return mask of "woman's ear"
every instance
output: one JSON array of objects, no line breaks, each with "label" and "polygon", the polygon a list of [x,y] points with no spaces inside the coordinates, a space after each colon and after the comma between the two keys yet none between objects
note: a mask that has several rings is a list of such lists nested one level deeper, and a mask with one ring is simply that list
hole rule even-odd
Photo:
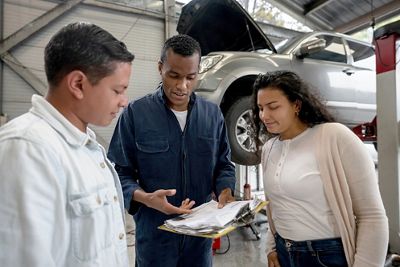
[{"label": "woman's ear", "polygon": [[82,72],[78,70],[74,70],[67,74],[67,84],[69,92],[77,99],[81,100],[84,96],[83,91],[84,87],[84,83],[87,79],[86,75]]},{"label": "woman's ear", "polygon": [[302,104],[301,100],[295,100],[295,106],[296,114],[299,114],[301,109]]}]

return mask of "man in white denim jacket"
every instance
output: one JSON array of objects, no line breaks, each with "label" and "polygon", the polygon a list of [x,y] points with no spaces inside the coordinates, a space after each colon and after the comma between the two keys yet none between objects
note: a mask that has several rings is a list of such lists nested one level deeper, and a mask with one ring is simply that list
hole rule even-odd
[{"label": "man in white denim jacket", "polygon": [[124,226],[124,214],[123,199],[118,177],[112,166],[106,157],[104,149],[96,140],[95,134],[87,127],[89,123],[105,127],[115,118],[120,108],[127,104],[126,92],[131,72],[131,63],[134,57],[126,48],[124,44],[113,37],[110,33],[95,25],[87,23],[73,23],[64,27],[52,37],[45,49],[45,67],[49,88],[45,98],[36,95],[32,96],[32,107],[29,112],[11,121],[0,129],[0,265],[5,267],[34,266],[46,267],[53,266],[128,266],[127,249]]}]

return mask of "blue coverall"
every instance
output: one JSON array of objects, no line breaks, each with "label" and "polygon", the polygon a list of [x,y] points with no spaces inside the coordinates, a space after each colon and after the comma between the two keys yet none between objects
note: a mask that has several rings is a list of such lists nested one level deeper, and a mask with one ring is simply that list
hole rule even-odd
[{"label": "blue coverall", "polygon": [[140,188],[147,192],[153,192],[159,189],[176,189],[176,195],[167,198],[171,204],[179,207],[184,199],[188,198],[195,201],[197,206],[211,200],[213,192],[217,197],[223,189],[230,188],[234,193],[235,179],[235,170],[230,158],[230,150],[223,116],[218,106],[192,93],[190,99],[186,126],[182,131],[175,116],[167,105],[161,84],[156,92],[132,102],[125,108],[118,121],[109,148],[108,156],[115,166],[120,178],[124,194],[125,206],[134,217],[136,225],[136,264],[140,267],[212,266],[211,239],[207,239],[176,234],[156,229],[167,220],[177,215],[169,216],[132,200],[133,192]]}]

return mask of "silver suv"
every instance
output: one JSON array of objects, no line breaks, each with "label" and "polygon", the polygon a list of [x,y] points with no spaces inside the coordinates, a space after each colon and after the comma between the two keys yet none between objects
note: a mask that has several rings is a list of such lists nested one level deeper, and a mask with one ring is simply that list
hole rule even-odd
[{"label": "silver suv", "polygon": [[297,73],[315,89],[315,93],[325,100],[328,107],[338,121],[351,127],[372,121],[376,113],[376,89],[375,54],[372,45],[354,39],[346,35],[329,32],[318,32],[306,33],[283,42],[275,46],[271,42],[245,10],[234,0],[193,0],[183,7],[177,29],[179,33],[187,34],[198,40],[202,48],[203,55],[200,65],[199,83],[196,89],[196,93],[219,105],[225,117],[232,151],[232,158],[234,162],[245,165],[254,165],[260,162],[259,155],[254,153],[255,147],[251,137],[253,133],[249,123],[251,114],[250,96],[252,92],[252,85],[258,74],[276,70],[291,70]]}]

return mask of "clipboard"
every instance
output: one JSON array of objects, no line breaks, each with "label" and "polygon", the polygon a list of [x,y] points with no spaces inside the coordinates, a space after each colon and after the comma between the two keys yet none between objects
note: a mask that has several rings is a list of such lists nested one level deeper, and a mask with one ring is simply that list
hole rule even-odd
[{"label": "clipboard", "polygon": [[[159,229],[173,233],[177,234],[181,234],[200,237],[207,238],[211,238],[213,239],[221,237],[229,233],[237,228],[248,224],[252,222],[254,218],[256,213],[257,213],[268,204],[268,201],[254,200],[259,202],[251,209],[244,209],[238,213],[236,217],[230,222],[222,227],[218,229],[213,229],[207,232],[208,231],[186,228],[184,229],[170,228],[167,223],[165,223],[157,228]],[[182,216],[177,216],[184,220]]]}]

